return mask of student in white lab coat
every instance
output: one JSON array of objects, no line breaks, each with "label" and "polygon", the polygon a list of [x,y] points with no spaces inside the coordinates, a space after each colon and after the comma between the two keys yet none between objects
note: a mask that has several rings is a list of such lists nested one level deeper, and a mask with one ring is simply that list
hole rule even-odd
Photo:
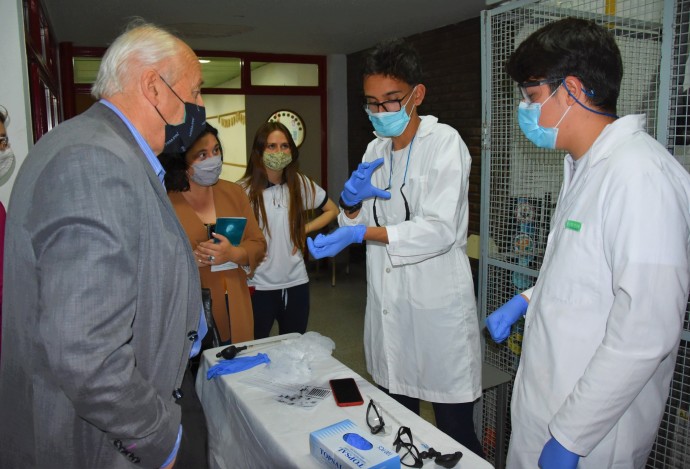
[{"label": "student in white lab coat", "polygon": [[512,432],[507,463],[509,468],[627,468],[644,468],[664,410],[675,363],[689,293],[690,176],[665,148],[644,131],[644,115],[615,116],[623,68],[619,50],[610,31],[587,20],[569,18],[548,24],[528,37],[510,57],[506,68],[525,96],[518,109],[518,122],[525,135],[538,146],[565,150],[564,180],[552,221],[544,260],[535,288],[513,298],[487,318],[487,327],[497,343],[506,339],[513,323],[526,312],[522,353],[512,395]]},{"label": "student in white lab coat", "polygon": [[340,228],[331,234],[306,240],[310,251],[316,258],[334,255],[351,243],[367,240],[367,299],[364,343],[367,368],[376,383],[413,411],[419,414],[419,399],[432,402],[438,427],[474,452],[484,455],[473,428],[472,409],[481,392],[481,359],[478,322],[471,270],[466,253],[468,214],[467,194],[471,159],[467,148],[456,130],[437,121],[433,116],[419,116],[416,109],[423,101],[425,92],[417,53],[402,41],[388,41],[377,46],[366,59],[363,73],[364,107],[374,127],[376,138],[369,144],[362,162],[346,184],[341,196]]}]

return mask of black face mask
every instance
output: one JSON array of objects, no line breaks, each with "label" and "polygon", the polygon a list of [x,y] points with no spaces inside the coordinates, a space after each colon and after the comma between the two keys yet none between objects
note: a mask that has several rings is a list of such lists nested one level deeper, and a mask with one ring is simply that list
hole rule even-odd
[{"label": "black face mask", "polygon": [[205,128],[206,122],[205,108],[196,104],[183,101],[166,81],[161,76],[161,79],[173,93],[185,106],[185,115],[182,123],[173,125],[169,124],[156,108],[157,111],[166,124],[165,127],[165,141],[163,151],[167,153],[185,153],[192,145]]}]

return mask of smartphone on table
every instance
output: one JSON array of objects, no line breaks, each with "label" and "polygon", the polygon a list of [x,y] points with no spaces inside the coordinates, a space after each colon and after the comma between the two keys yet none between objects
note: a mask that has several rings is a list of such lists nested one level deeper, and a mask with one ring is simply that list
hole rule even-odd
[{"label": "smartphone on table", "polygon": [[339,379],[333,379],[329,381],[332,392],[337,405],[342,407],[347,406],[363,405],[363,399],[354,378],[341,378]]}]

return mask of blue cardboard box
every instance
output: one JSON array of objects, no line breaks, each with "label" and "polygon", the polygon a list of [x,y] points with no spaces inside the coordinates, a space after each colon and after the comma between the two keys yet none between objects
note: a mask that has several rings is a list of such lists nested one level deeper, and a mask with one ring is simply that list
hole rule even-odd
[{"label": "blue cardboard box", "polygon": [[391,449],[386,447],[382,442],[368,431],[364,431],[353,422],[348,419],[310,433],[310,452],[312,456],[321,462],[324,467],[341,469],[346,468],[373,469],[401,469],[399,455]]}]

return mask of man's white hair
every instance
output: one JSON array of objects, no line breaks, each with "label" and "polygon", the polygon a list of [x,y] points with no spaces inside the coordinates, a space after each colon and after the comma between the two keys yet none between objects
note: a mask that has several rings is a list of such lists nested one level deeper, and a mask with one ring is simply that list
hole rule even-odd
[{"label": "man's white hair", "polygon": [[138,78],[136,71],[151,67],[156,69],[170,85],[177,82],[179,67],[175,67],[175,60],[170,60],[178,55],[183,44],[179,39],[169,32],[155,25],[136,19],[130,23],[126,29],[109,47],[103,57],[96,80],[91,89],[92,96],[97,99],[112,96],[123,91],[127,84],[128,80]]}]

